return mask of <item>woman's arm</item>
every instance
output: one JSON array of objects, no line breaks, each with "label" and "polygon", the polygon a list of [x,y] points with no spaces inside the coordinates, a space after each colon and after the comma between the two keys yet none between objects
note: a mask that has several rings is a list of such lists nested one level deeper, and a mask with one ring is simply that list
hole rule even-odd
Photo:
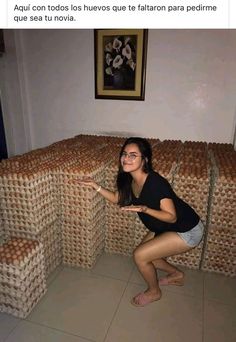
[{"label": "woman's arm", "polygon": [[129,211],[142,212],[151,216],[161,221],[171,223],[175,223],[177,219],[176,212],[174,204],[172,200],[168,198],[165,198],[161,200],[160,205],[160,210],[153,209],[148,207],[144,205],[134,206],[130,206],[122,207],[122,210]]},{"label": "woman's arm", "polygon": [[113,192],[109,190],[108,190],[101,186],[96,183],[93,179],[89,178],[85,178],[85,179],[78,180],[78,183],[84,185],[92,187],[92,188],[98,192],[107,200],[115,204],[119,203],[118,202],[118,191]]}]

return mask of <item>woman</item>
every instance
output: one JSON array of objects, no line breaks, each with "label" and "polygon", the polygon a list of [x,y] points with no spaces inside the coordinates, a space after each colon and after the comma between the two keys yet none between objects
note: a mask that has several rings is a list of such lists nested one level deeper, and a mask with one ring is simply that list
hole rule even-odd
[{"label": "woman", "polygon": [[[134,250],[134,260],[140,272],[147,284],[147,290],[138,294],[132,299],[131,303],[136,306],[144,306],[161,298],[161,291],[159,285],[183,285],[184,281],[184,273],[166,261],[165,258],[174,255],[188,251],[199,244],[202,238],[203,232],[203,225],[197,213],[186,203],[176,195],[167,180],[152,170],[152,153],[150,145],[146,139],[137,137],[133,137],[126,140],[120,152],[119,169],[117,180],[117,191],[112,192],[102,187],[91,179],[79,180],[81,184],[87,185],[92,187],[97,191],[106,199],[121,206],[121,210],[137,212],[144,225],[150,230],[144,238],[140,245]],[[167,276],[158,281],[156,269],[167,272]]]}]

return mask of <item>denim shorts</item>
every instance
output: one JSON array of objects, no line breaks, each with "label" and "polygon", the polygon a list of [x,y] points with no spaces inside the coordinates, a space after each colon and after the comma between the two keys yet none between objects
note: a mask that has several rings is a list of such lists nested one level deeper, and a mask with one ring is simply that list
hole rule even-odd
[{"label": "denim shorts", "polygon": [[203,235],[204,230],[204,226],[202,222],[201,223],[201,219],[196,226],[190,230],[186,232],[177,232],[178,235],[185,241],[187,245],[191,247],[195,247],[201,242]]}]

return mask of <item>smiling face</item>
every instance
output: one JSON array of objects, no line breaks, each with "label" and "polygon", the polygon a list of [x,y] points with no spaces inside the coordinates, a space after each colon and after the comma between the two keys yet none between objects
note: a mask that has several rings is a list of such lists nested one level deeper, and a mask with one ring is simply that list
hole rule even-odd
[{"label": "smiling face", "polygon": [[132,143],[127,145],[126,145],[121,155],[121,157],[120,161],[124,172],[134,172],[139,170],[143,170],[143,167],[144,161],[138,146],[136,144]]}]

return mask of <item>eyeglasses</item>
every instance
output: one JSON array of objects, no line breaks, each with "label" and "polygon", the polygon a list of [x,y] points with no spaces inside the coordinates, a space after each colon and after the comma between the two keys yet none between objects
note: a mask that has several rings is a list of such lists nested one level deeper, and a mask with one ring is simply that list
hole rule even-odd
[{"label": "eyeglasses", "polygon": [[138,157],[142,157],[142,155],[138,155],[135,153],[130,152],[132,153],[130,153],[124,152],[121,154],[121,158],[125,159],[126,157],[130,160],[133,161]]}]

